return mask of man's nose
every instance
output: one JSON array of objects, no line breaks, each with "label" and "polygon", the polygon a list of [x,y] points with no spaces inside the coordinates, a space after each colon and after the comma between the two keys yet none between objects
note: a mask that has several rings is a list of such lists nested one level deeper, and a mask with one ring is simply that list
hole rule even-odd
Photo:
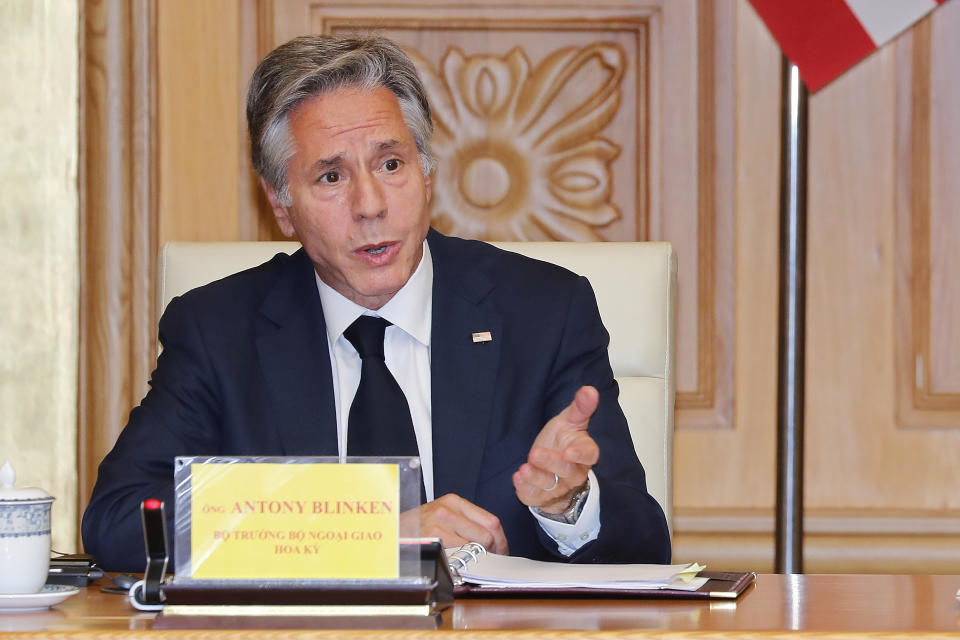
[{"label": "man's nose", "polygon": [[371,172],[360,172],[353,185],[352,200],[353,214],[359,218],[372,218],[381,216],[386,213],[386,204],[381,184]]}]

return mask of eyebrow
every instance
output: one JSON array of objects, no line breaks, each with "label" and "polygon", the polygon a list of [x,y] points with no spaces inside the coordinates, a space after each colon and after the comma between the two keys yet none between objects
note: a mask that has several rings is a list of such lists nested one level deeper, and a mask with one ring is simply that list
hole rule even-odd
[{"label": "eyebrow", "polygon": [[342,162],[344,157],[341,152],[330,157],[318,159],[313,165],[313,170],[317,172],[324,172],[333,167],[339,166]]},{"label": "eyebrow", "polygon": [[390,150],[400,146],[400,141],[395,139],[390,139],[378,143],[375,148],[379,151]]},{"label": "eyebrow", "polygon": [[[312,166],[313,170],[317,172],[324,172],[329,169],[341,165],[344,159],[344,154],[339,153],[327,158],[320,158]],[[387,151],[394,149],[402,145],[398,139],[389,139],[376,143],[375,148],[378,152]]]}]

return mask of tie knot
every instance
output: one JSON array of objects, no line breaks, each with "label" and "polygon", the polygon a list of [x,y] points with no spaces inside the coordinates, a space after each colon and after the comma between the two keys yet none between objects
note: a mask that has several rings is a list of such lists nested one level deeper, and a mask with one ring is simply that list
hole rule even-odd
[{"label": "tie knot", "polygon": [[384,339],[385,329],[392,323],[380,317],[361,315],[344,331],[344,335],[359,353],[361,359],[374,356],[384,360]]}]

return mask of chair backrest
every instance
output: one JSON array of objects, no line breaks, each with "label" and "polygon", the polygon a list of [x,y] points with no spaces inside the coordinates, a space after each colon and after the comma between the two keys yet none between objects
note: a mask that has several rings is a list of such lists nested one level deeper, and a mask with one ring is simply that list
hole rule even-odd
[{"label": "chair backrest", "polygon": [[[664,242],[503,242],[494,244],[502,248],[560,265],[587,277],[595,290],[602,319],[610,334],[609,356],[620,387],[620,404],[627,418],[636,451],[646,471],[649,492],[662,505],[672,532],[672,457],[675,387],[676,257],[671,245]],[[172,298],[196,287],[266,261],[279,252],[293,253],[300,245],[295,242],[171,242],[162,247],[159,263],[159,313]]]}]

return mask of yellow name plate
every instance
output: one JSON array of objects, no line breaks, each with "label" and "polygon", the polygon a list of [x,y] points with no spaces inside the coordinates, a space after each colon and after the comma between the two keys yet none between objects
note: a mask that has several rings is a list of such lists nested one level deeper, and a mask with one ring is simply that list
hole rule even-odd
[{"label": "yellow name plate", "polygon": [[190,467],[191,483],[191,565],[193,579],[389,579],[398,577],[399,477],[397,464],[360,463],[356,464],[194,463]]}]

